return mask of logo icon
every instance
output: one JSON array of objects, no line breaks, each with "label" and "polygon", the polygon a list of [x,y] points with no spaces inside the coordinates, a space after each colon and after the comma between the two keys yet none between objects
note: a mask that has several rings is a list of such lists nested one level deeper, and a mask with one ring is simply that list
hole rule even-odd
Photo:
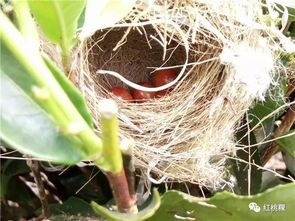
[{"label": "logo icon", "polygon": [[261,209],[260,206],[256,205],[258,204],[254,202],[250,202],[252,203],[249,203],[249,209],[257,213],[258,211],[259,213]]}]

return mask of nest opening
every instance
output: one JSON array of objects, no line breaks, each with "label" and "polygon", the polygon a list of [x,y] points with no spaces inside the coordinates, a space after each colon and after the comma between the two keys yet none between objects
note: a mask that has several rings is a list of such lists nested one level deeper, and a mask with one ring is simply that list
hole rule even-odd
[{"label": "nest opening", "polygon": [[[160,43],[155,40],[157,34],[151,26],[146,26],[140,33],[139,29],[130,31],[124,42],[120,43],[126,29],[127,28],[119,28],[106,31],[97,32],[88,43],[90,49],[88,59],[90,70],[93,73],[100,69],[105,70],[109,70],[117,72],[125,78],[135,83],[144,82],[150,82],[152,74],[156,68],[176,66],[176,72],[180,71],[185,60],[185,51],[184,47],[172,39],[166,49],[164,59],[164,50]],[[94,78],[98,84],[104,88],[106,92],[110,91],[112,87],[118,87],[129,88],[124,82],[113,76],[109,75],[101,75],[97,74]],[[156,36],[152,39],[149,35]]]}]

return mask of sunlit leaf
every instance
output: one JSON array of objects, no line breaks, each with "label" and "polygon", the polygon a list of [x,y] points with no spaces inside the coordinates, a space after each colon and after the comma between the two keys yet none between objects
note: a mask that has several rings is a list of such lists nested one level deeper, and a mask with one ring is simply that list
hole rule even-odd
[{"label": "sunlit leaf", "polygon": [[70,99],[76,108],[84,119],[88,124],[91,127],[93,127],[92,117],[91,116],[84,100],[80,93],[74,85],[67,79],[65,75],[48,57],[44,55],[43,57],[48,67],[58,82]]},{"label": "sunlit leaf", "polygon": [[29,5],[32,13],[40,27],[47,37],[53,42],[59,44],[64,51],[68,54],[75,41],[74,41],[77,29],[78,20],[85,6],[85,0],[65,0],[61,1],[57,0],[45,0],[39,1],[33,0],[29,0]]}]

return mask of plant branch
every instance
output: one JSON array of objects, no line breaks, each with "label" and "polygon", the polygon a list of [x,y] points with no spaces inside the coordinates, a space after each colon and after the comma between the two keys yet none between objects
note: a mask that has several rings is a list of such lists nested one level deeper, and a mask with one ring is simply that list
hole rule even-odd
[{"label": "plant branch", "polygon": [[[274,138],[279,137],[288,132],[294,124],[295,122],[295,103],[293,104],[292,104],[285,115],[280,125],[276,130],[273,135]],[[273,155],[277,152],[279,148],[278,144],[274,141],[270,143],[270,144],[266,149],[264,153],[263,153],[261,157],[261,161],[262,165],[265,165]]]},{"label": "plant branch", "polygon": [[113,100],[105,99],[100,101],[98,105],[100,114],[101,136],[102,140],[103,148],[104,159],[108,161],[110,166],[109,171],[113,172],[107,172],[106,175],[111,187],[114,198],[119,211],[121,212],[132,213],[134,210],[134,204],[135,202],[131,196],[130,196],[128,184],[125,174],[119,142],[119,132],[118,121],[117,116],[118,108],[116,104]]},{"label": "plant branch", "polygon": [[108,172],[107,171],[106,175],[111,187],[113,195],[115,201],[119,212],[128,213],[133,213],[137,211],[135,204],[135,202],[131,197],[128,190],[129,190],[124,170],[120,171],[122,172],[116,174]]},{"label": "plant branch", "polygon": [[38,161],[32,160],[27,160],[27,164],[30,168],[33,174],[34,180],[36,184],[38,189],[38,193],[42,208],[42,214],[40,218],[48,218],[50,217],[50,213],[47,199],[43,183],[41,176],[40,169]]},{"label": "plant branch", "polygon": [[119,132],[118,121],[117,116],[118,108],[116,104],[113,100],[105,99],[99,102],[98,106],[100,114],[101,137],[102,141],[104,159],[109,162],[110,162],[110,166],[109,170],[113,173],[118,174],[122,171],[123,167],[123,163],[119,143]]}]

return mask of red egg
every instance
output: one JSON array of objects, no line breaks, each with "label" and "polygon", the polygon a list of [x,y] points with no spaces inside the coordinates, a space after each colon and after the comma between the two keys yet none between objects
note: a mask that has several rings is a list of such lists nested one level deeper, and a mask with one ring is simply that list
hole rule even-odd
[{"label": "red egg", "polygon": [[176,70],[172,69],[166,69],[164,70],[159,70],[154,73],[152,78],[152,82],[155,87],[159,87],[167,84],[171,82],[176,79],[177,75]]},{"label": "red egg", "polygon": [[113,88],[112,88],[111,92],[117,97],[123,100],[130,101],[134,100],[133,99],[132,95],[128,92],[129,91],[125,89],[120,87],[115,87]]},{"label": "red egg", "polygon": [[[148,92],[135,89],[134,88],[133,95],[134,99],[138,101],[136,102],[144,102],[146,100],[152,99],[156,96],[156,92]],[[139,85],[146,87],[153,87],[153,85],[147,82],[141,82],[143,83],[139,83]]]}]

